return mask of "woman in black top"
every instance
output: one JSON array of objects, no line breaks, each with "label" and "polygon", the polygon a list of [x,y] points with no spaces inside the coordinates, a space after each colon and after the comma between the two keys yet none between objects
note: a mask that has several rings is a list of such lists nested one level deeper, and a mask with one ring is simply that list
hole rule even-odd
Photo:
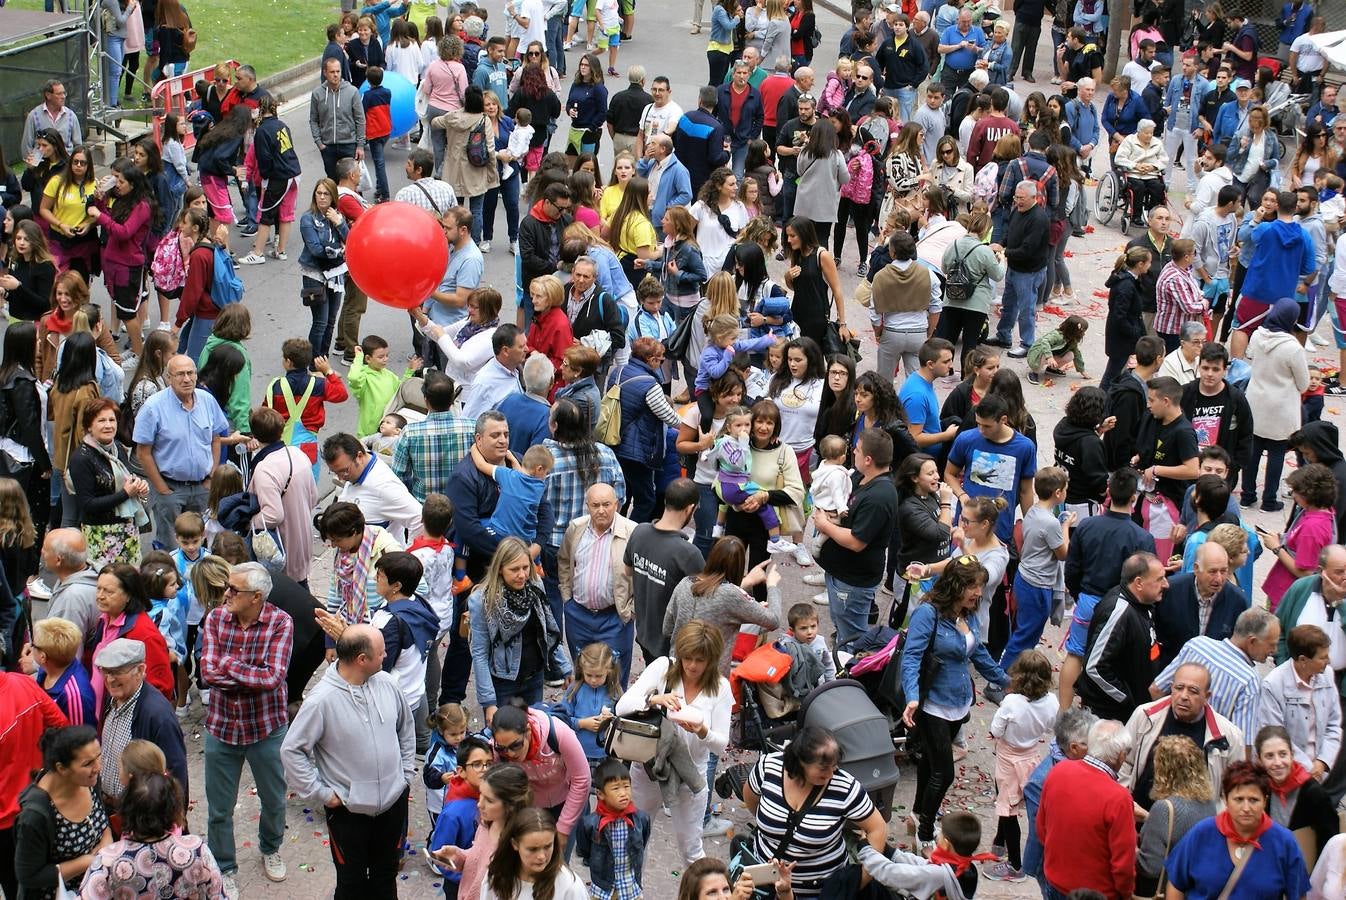
[{"label": "woman in black top", "polygon": [[36,165],[30,164],[20,178],[22,189],[28,191],[30,196],[30,207],[35,217],[40,209],[43,195],[47,182],[64,168],[68,162],[68,153],[62,136],[55,129],[44,129],[37,132],[35,139],[35,152],[38,158]]},{"label": "woman in black top", "polygon": [[1286,728],[1278,725],[1267,725],[1258,731],[1254,746],[1257,761],[1265,768],[1270,779],[1271,794],[1267,812],[1275,822],[1289,829],[1296,837],[1307,836],[1309,845],[1317,850],[1305,854],[1306,867],[1312,868],[1316,858],[1339,829],[1335,806],[1311,772],[1295,759],[1290,736]]},{"label": "woman in black top", "polygon": [[50,482],[52,466],[43,435],[44,416],[35,373],[36,327],[32,322],[15,322],[5,331],[3,339],[3,356],[0,360],[0,424],[0,441],[7,439],[22,448],[16,456],[26,456],[30,463],[13,464],[16,448],[11,446],[8,452],[0,451],[0,464],[9,469],[8,477],[15,479],[23,487],[36,530],[36,542],[40,545],[50,512]]},{"label": "woman in black top", "polygon": [[[855,382],[854,399],[856,418],[848,438],[848,466],[853,465],[853,449],[858,443],[860,435],[866,428],[877,427],[887,432],[893,441],[891,471],[897,471],[908,456],[919,452],[919,447],[910,433],[904,408],[898,399],[891,380],[880,377],[873,370],[861,374]],[[884,590],[890,593],[895,590],[895,577],[901,540],[900,530],[895,528],[891,536],[884,585]]]},{"label": "woman in black top", "polygon": [[788,221],[784,229],[789,265],[785,276],[786,284],[794,293],[791,306],[792,315],[802,334],[812,336],[824,336],[831,317],[832,299],[836,300],[837,319],[842,340],[851,340],[852,334],[844,320],[844,300],[835,260],[830,251],[820,247],[813,221],[796,215]]},{"label": "woman in black top", "polygon": [[1000,352],[998,348],[987,345],[979,345],[968,352],[964,365],[964,378],[947,396],[940,410],[941,425],[945,426],[955,421],[960,423],[975,422],[973,411],[977,403],[989,393],[992,380],[1000,367]]},{"label": "woman in black top", "polygon": [[[896,548],[890,554],[890,568],[905,573],[911,563],[932,564],[947,557],[952,530],[952,493],[948,485],[942,483],[935,459],[926,453],[912,453],[895,469],[899,504]],[[890,627],[901,628],[905,623],[911,590],[921,591],[919,581],[910,589],[905,581],[903,597],[894,599],[895,605],[889,620]],[[896,580],[890,582],[895,592]]]},{"label": "woman in black top", "polygon": [[27,220],[15,224],[12,249],[5,263],[5,271],[0,276],[0,286],[8,303],[10,317],[34,323],[51,310],[51,300],[56,270],[45,236],[35,221]]},{"label": "woman in black top", "polygon": [[854,392],[856,380],[856,369],[854,360],[848,355],[832,355],[827,361],[825,380],[815,430],[815,439],[819,441],[827,434],[846,438],[849,442],[856,415]]},{"label": "woman in black top", "polygon": [[106,564],[120,562],[134,565],[140,558],[139,528],[149,522],[144,503],[149,498],[149,486],[146,480],[131,473],[126,451],[116,440],[119,418],[118,404],[108,398],[102,397],[84,405],[80,420],[85,430],[83,441],[72,452],[67,466],[80,513],[81,528],[87,541],[91,566],[96,569]]}]

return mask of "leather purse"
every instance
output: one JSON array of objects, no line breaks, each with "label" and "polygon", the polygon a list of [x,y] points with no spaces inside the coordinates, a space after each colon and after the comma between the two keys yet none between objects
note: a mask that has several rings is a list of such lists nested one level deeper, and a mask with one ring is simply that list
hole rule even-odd
[{"label": "leather purse", "polygon": [[610,755],[629,762],[644,764],[653,760],[656,755],[664,713],[662,709],[654,708],[641,712],[610,719],[601,726],[597,736],[605,751]]}]

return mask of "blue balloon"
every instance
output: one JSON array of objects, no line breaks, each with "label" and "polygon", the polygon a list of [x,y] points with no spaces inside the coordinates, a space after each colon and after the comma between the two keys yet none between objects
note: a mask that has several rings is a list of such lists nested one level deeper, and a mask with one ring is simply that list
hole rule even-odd
[{"label": "blue balloon", "polygon": [[[417,124],[417,118],[415,110],[415,100],[416,86],[399,73],[385,70],[382,86],[390,91],[391,96],[390,109],[392,130],[390,138],[399,138],[411,132]],[[371,88],[367,81],[359,88],[362,96]]]}]

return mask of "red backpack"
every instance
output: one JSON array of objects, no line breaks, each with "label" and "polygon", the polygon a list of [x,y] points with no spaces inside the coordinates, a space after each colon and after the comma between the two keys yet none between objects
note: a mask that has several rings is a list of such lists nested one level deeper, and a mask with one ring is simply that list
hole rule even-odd
[{"label": "red backpack", "polygon": [[1022,176],[1021,180],[1031,180],[1037,185],[1037,196],[1036,200],[1039,207],[1047,207],[1047,195],[1046,186],[1048,181],[1057,174],[1054,167],[1049,164],[1041,179],[1032,179],[1024,159],[1020,157],[1018,161]]}]

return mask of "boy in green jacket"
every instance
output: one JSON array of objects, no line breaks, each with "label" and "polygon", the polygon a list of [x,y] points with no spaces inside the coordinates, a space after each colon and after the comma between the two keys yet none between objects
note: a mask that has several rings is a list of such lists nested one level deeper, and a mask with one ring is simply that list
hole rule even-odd
[{"label": "boy in green jacket", "polygon": [[378,335],[367,335],[356,349],[355,358],[350,369],[347,381],[351,394],[356,397],[359,407],[357,437],[362,439],[377,432],[385,409],[402,384],[421,364],[420,358],[413,356],[400,377],[388,369],[389,355],[389,343]]}]

